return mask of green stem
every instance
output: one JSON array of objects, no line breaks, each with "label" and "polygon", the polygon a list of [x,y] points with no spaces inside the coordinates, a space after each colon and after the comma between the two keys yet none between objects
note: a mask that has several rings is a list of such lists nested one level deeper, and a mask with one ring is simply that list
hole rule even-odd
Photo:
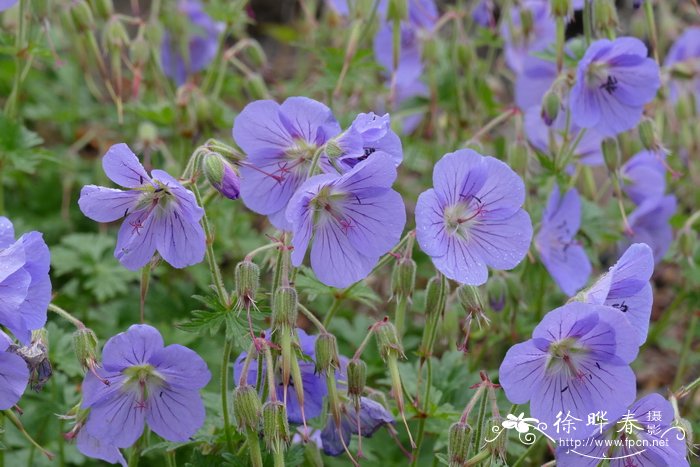
[{"label": "green stem", "polygon": [[33,439],[25,429],[21,422],[17,417],[12,411],[11,408],[3,411],[4,416],[3,419],[3,424],[6,417],[20,432],[30,443],[50,460],[54,459],[54,454],[50,452],[45,449],[37,442]]},{"label": "green stem", "polygon": [[658,38],[656,24],[653,9],[653,5],[651,0],[643,1],[646,20],[650,35],[650,43],[652,47],[653,51],[653,55],[656,62],[659,63],[658,46]]},{"label": "green stem", "polygon": [[512,108],[503,112],[497,116],[487,123],[482,127],[468,140],[462,146],[468,146],[473,143],[479,140],[483,136],[518,113],[518,108]]},{"label": "green stem", "polygon": [[413,459],[411,465],[412,467],[416,467],[419,458],[421,446],[425,435],[425,426],[428,415],[429,401],[432,384],[432,365],[431,358],[428,358],[426,362],[427,377],[423,397],[423,405],[416,442],[416,447],[412,455]]},{"label": "green stem", "polygon": [[12,118],[16,117],[18,108],[18,99],[21,81],[22,70],[21,61],[22,52],[24,48],[25,36],[25,19],[26,13],[25,9],[28,2],[27,0],[19,0],[18,28],[15,38],[15,71],[13,85],[10,96],[9,96],[4,109],[6,116]]},{"label": "green stem", "polygon": [[140,317],[141,323],[145,323],[145,301],[149,286],[151,268],[151,264],[150,262],[143,267],[141,272],[140,287]]},{"label": "green stem", "polygon": [[466,461],[466,466],[474,466],[478,464],[489,457],[492,454],[490,450],[486,449],[484,450],[479,452],[471,458]]},{"label": "green stem", "polygon": [[262,455],[259,441],[258,434],[255,430],[251,429],[247,429],[246,432],[247,442],[251,460],[252,467],[263,467]]},{"label": "green stem", "polygon": [[256,255],[264,251],[274,248],[279,248],[284,246],[284,244],[280,242],[276,242],[274,243],[266,244],[251,251],[245,256],[245,260],[248,261],[252,261],[255,255]]},{"label": "green stem", "polygon": [[[205,211],[201,220],[206,239],[206,257],[217,294],[222,305],[227,306],[229,305],[228,295],[225,288],[219,267],[215,259],[213,247],[213,238],[212,229]],[[192,183],[191,189],[195,196],[197,203],[202,207],[202,197],[196,183]]]},{"label": "green stem", "polygon": [[339,308],[342,301],[342,298],[335,297],[330,309],[329,310],[325,318],[324,319],[323,323],[324,329],[328,327],[335,314]]},{"label": "green stem", "polygon": [[285,467],[284,451],[281,446],[277,446],[273,451],[274,467]]},{"label": "green stem", "polygon": [[54,304],[50,303],[48,306],[48,310],[53,312],[60,316],[72,324],[78,329],[83,329],[86,327],[83,322],[76,318],[71,315],[70,313]]},{"label": "green stem", "polygon": [[592,40],[593,8],[593,0],[585,0],[584,7],[583,19],[584,27],[584,34],[586,45],[587,46],[591,45]]},{"label": "green stem", "polygon": [[664,311],[660,319],[651,327],[648,338],[648,343],[657,343],[660,336],[670,323],[676,308],[687,298],[687,294],[683,292],[680,292],[671,303]]},{"label": "green stem", "polygon": [[700,315],[698,312],[694,312],[686,331],[685,338],[679,360],[678,370],[677,370],[673,385],[674,388],[679,387],[684,378],[689,353],[690,353],[692,341],[695,335],[695,331]]},{"label": "green stem", "polygon": [[225,435],[228,449],[231,454],[235,452],[230,430],[231,425],[230,422],[229,406],[228,401],[228,383],[229,361],[232,345],[230,340],[226,339],[225,341],[222,358],[220,382],[221,401]]},{"label": "green stem", "polygon": [[538,443],[536,442],[540,439],[536,439],[528,448],[511,466],[512,467],[516,467],[518,466],[534,451],[535,447]]},{"label": "green stem", "polygon": [[395,313],[395,325],[399,339],[402,339],[404,332],[405,323],[405,319],[408,303],[408,298],[404,294],[400,293],[397,297]]},{"label": "green stem", "polygon": [[309,178],[315,175],[316,170],[317,170],[321,155],[322,155],[325,149],[325,146],[322,146],[318,148],[317,149],[313,156],[308,172],[308,176]]},{"label": "green stem", "polygon": [[310,310],[300,303],[299,302],[298,306],[299,311],[317,328],[317,330],[324,333],[327,332],[324,325],[321,322]]},{"label": "green stem", "polygon": [[565,18],[561,17],[556,17],[556,60],[557,70],[559,74],[563,68],[564,53],[565,39],[565,28],[566,30]]}]

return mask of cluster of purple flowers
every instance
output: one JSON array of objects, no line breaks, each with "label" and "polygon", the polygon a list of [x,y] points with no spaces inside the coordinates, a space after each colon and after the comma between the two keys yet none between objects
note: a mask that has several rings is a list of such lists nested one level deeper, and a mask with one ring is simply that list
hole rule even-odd
[{"label": "cluster of purple flowers", "polygon": [[141,435],[146,425],[165,440],[180,442],[189,440],[203,424],[205,417],[205,409],[199,392],[209,381],[211,376],[206,364],[195,352],[188,348],[177,344],[166,346],[158,330],[148,325],[133,325],[125,332],[118,334],[107,341],[103,350],[102,366],[86,374],[82,387],[83,393],[82,409],[89,410],[89,414],[80,423],[76,444],[83,454],[115,463],[126,464],[119,449],[131,447]]}]

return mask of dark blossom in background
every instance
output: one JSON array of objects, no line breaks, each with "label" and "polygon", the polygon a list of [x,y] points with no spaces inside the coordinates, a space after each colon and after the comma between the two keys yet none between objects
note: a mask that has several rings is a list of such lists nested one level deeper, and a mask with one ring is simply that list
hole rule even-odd
[{"label": "dark blossom in background", "polygon": [[592,286],[583,293],[584,302],[608,306],[619,310],[636,331],[639,346],[646,341],[653,300],[653,293],[650,281],[654,268],[654,258],[650,247],[642,242],[630,246],[610,270],[604,275]]},{"label": "dark blossom in background", "polygon": [[354,168],[342,175],[330,174],[311,177],[292,197],[287,212],[287,218],[294,227],[292,262],[295,267],[301,265],[310,243],[310,257],[312,269],[320,281],[327,285],[340,288],[348,286],[367,277],[380,258],[398,243],[406,222],[405,207],[401,196],[391,188],[397,174],[393,160],[387,153],[378,153],[357,164]]},{"label": "dark blossom in background", "polygon": [[[303,355],[312,360],[298,359],[304,392],[304,402],[303,413],[306,421],[319,416],[323,413],[323,400],[327,393],[327,388],[325,377],[315,372],[315,343],[317,336],[308,335],[303,329],[297,328],[297,333],[299,346]],[[276,391],[278,400],[286,401],[288,422],[295,424],[302,424],[304,419],[294,386],[294,380],[292,376],[285,396],[281,372],[276,378]],[[240,380],[247,352],[242,352],[234,362],[234,381],[237,386]],[[250,385],[255,386],[257,381],[258,373],[257,359],[253,359],[248,371],[246,382]],[[262,361],[263,370],[262,381],[266,381],[266,362]]]},{"label": "dark blossom in background", "polygon": [[218,50],[220,39],[225,27],[223,23],[216,22],[204,11],[203,6],[199,0],[179,0],[176,7],[180,18],[185,18],[185,31],[165,31],[161,48],[161,65],[165,74],[179,85],[183,84],[189,76],[207,67],[215,58]]},{"label": "dark blossom in background", "polygon": [[666,170],[663,163],[656,152],[644,150],[640,152],[628,160],[621,168],[621,172],[624,191],[633,202],[638,205],[650,198],[658,198],[664,195],[666,186],[665,178]]},{"label": "dark blossom in background", "polygon": [[370,437],[380,428],[385,425],[394,423],[394,418],[388,410],[378,402],[366,397],[360,397],[359,424],[359,432],[358,429],[358,411],[353,403],[349,403],[345,404],[345,411],[341,419],[340,427],[336,427],[332,417],[328,417],[328,421],[321,433],[321,447],[324,453],[331,456],[339,456],[345,452],[344,446],[349,446],[352,434],[360,434],[364,437]]},{"label": "dark blossom in background", "polygon": [[491,27],[495,25],[494,10],[495,6],[494,5],[493,0],[480,0],[474,7],[472,11],[472,18],[475,23],[483,27]]},{"label": "dark blossom in background", "polygon": [[554,62],[533,55],[529,55],[522,59],[522,67],[516,78],[514,91],[516,104],[523,112],[534,106],[540,106],[543,97],[553,84],[557,76],[557,68]]},{"label": "dark blossom in background", "polygon": [[694,76],[688,80],[672,79],[669,85],[669,89],[671,100],[675,102],[684,94],[689,94],[694,96],[698,107],[700,108],[700,26],[688,27],[679,38],[674,43],[669,50],[664,62],[664,67],[671,67],[677,64],[685,64]]},{"label": "dark blossom in background", "polygon": [[329,108],[320,102],[304,97],[289,97],[282,105],[270,100],[258,100],[247,105],[235,119],[233,129],[233,137],[239,147],[245,152],[247,157],[241,166],[241,197],[248,208],[260,214],[267,215],[274,226],[282,230],[291,230],[291,224],[286,220],[285,211],[290,198],[306,179],[312,158],[318,148],[340,133],[341,129]]},{"label": "dark blossom in background", "polygon": [[18,1],[19,0],[0,0],[0,12],[4,11],[10,8],[15,5]]},{"label": "dark blossom in background", "polygon": [[120,450],[114,446],[106,443],[95,437],[90,435],[85,429],[81,429],[78,433],[76,439],[76,447],[83,455],[105,461],[112,464],[119,464],[123,467],[127,467],[127,462]]},{"label": "dark blossom in background", "polygon": [[673,231],[669,222],[672,215],[676,212],[677,206],[677,199],[673,194],[659,197],[646,199],[628,217],[629,225],[632,233],[627,239],[629,243],[645,243],[650,246],[653,252],[654,259],[656,263],[660,262],[663,258],[673,240]]},{"label": "dark blossom in background", "polygon": [[[611,419],[619,417],[634,400],[636,395],[635,376],[629,365],[638,353],[637,334],[620,312],[610,307],[572,302],[547,314],[533,331],[532,339],[511,347],[504,358],[499,371],[500,384],[504,389],[507,397],[512,403],[523,404],[529,401],[531,416],[547,424],[547,432],[553,435],[557,427],[556,422],[569,416],[585,421],[589,413],[605,411]],[[586,435],[585,430],[576,430],[564,436],[578,438]]]},{"label": "dark blossom in background", "polygon": [[[595,467],[605,458],[610,459],[610,467],[656,467],[660,466],[679,467],[689,466],[685,438],[690,435],[674,425],[674,411],[671,403],[658,394],[653,393],[638,400],[619,418],[607,418],[593,433],[590,440],[575,449],[563,446],[558,447],[556,451],[557,464],[573,467]],[[640,446],[630,447],[624,442],[637,442]]]},{"label": "dark blossom in background", "polygon": [[[504,50],[506,63],[513,72],[520,73],[523,69],[525,60],[534,52],[542,51],[554,43],[556,34],[556,26],[549,7],[549,2],[540,0],[525,0],[518,6],[513,6],[504,12],[506,16],[501,22],[500,32],[505,42]],[[525,30],[521,18],[522,9],[528,10],[532,17],[532,29]]]},{"label": "dark blossom in background", "polygon": [[576,82],[571,91],[570,98],[570,106],[573,122],[583,128],[593,128],[605,136],[612,136],[635,127],[640,121],[646,104],[653,100],[660,85],[660,74],[659,67],[653,59],[647,57],[647,49],[643,42],[633,37],[622,37],[613,41],[602,39],[592,43],[578,64]]},{"label": "dark blossom in background", "polygon": [[26,233],[16,240],[13,225],[6,217],[0,216],[0,324],[8,328],[23,344],[29,344],[32,330],[40,329],[46,323],[48,306],[51,299],[51,284],[49,276],[50,260],[50,253],[41,233],[35,231]]},{"label": "dark blossom in background", "polygon": [[0,331],[0,410],[10,409],[18,402],[25,390],[29,380],[29,369],[24,359],[14,353],[10,349],[12,343],[11,339],[4,332]]},{"label": "dark blossom in background", "polygon": [[591,264],[582,246],[574,239],[580,227],[581,217],[581,202],[577,191],[573,188],[564,194],[560,192],[559,187],[555,185],[549,197],[548,202],[543,214],[540,230],[535,238],[535,244],[547,270],[564,293],[570,296],[574,295],[586,283],[591,272]]},{"label": "dark blossom in background", "polygon": [[111,222],[126,216],[119,232],[114,256],[128,269],[137,270],[148,263],[156,251],[173,267],[180,268],[199,263],[203,260],[205,248],[205,234],[199,222],[205,212],[198,205],[192,192],[186,189],[174,178],[163,170],[154,170],[149,175],[129,147],[124,142],[111,147],[102,160],[104,172],[113,182],[129,190],[122,190],[90,185],[83,187],[78,204],[82,212],[88,217],[98,222]]},{"label": "dark blossom in background", "polygon": [[[101,444],[123,449],[130,446],[141,436],[146,425],[165,440],[179,442],[187,441],[204,423],[205,411],[200,391],[209,381],[211,376],[205,361],[189,348],[175,344],[165,346],[158,330],[148,325],[133,325],[128,330],[109,339],[104,346],[102,367],[96,370],[97,376],[89,371],[84,378],[82,409],[91,409],[84,430]],[[108,385],[101,380],[109,381]]]},{"label": "dark blossom in background", "polygon": [[[385,153],[389,155],[397,166],[401,164],[403,157],[402,143],[398,135],[391,128],[389,113],[379,116],[371,112],[359,114],[348,129],[335,140],[342,153],[337,159],[337,164],[341,170],[347,170],[355,166],[359,162],[380,153]],[[331,167],[328,171],[335,171]]]},{"label": "dark blossom in background", "polygon": [[532,227],[529,215],[522,208],[525,196],[523,180],[504,163],[492,157],[485,157],[472,150],[466,149],[447,154],[435,164],[433,175],[433,188],[422,193],[419,197],[416,208],[416,236],[421,249],[431,257],[436,267],[449,278],[465,284],[478,285],[485,283],[488,277],[488,267],[506,270],[514,268],[521,262],[528,250],[532,237]]}]

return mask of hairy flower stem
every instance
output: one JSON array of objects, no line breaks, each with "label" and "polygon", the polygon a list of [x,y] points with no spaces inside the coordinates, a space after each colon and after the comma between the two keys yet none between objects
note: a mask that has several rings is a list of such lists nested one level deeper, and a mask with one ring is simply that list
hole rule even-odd
[{"label": "hairy flower stem", "polygon": [[408,298],[404,294],[400,293],[397,297],[395,312],[395,324],[397,332],[399,339],[402,339],[404,333],[405,323],[405,318],[409,302]]},{"label": "hairy flower stem", "polygon": [[[479,400],[479,408],[477,414],[476,422],[474,426],[474,434],[472,438],[472,444],[471,442],[470,452],[474,454],[478,453],[480,446],[485,416],[486,416],[486,408],[488,399],[488,395],[487,391],[483,391]],[[486,386],[483,382],[482,387]]]},{"label": "hairy flower stem", "polygon": [[251,429],[247,429],[246,433],[248,449],[250,454],[251,464],[254,467],[263,467],[263,464],[261,451],[258,434],[255,430]]},{"label": "hairy flower stem", "polygon": [[[540,438],[536,439],[528,448],[510,467],[517,467],[526,460],[535,449],[535,448],[538,444],[539,439],[542,439]],[[530,465],[532,464],[527,464]]]},{"label": "hairy flower stem", "polygon": [[466,147],[473,143],[479,141],[481,137],[488,133],[492,130],[508,120],[512,117],[518,114],[519,110],[515,107],[506,110],[497,116],[487,123],[482,127],[468,140],[462,145]]},{"label": "hairy flower stem", "polygon": [[404,425],[409,438],[410,444],[412,449],[416,449],[416,445],[414,441],[406,419],[404,398],[403,393],[403,388],[400,375],[398,368],[398,356],[394,354],[388,356],[387,362],[390,372],[392,384],[392,393],[395,400]]},{"label": "hairy flower stem", "polygon": [[18,25],[15,38],[15,71],[13,85],[9,96],[5,105],[4,112],[7,117],[11,118],[15,118],[18,112],[18,99],[20,90],[22,74],[21,60],[24,55],[23,50],[25,48],[26,26],[26,19],[27,13],[26,9],[29,4],[29,0],[20,0],[18,4]]},{"label": "hairy flower stem", "polygon": [[659,63],[658,44],[658,37],[655,19],[653,10],[653,6],[652,1],[648,0],[643,2],[647,26],[649,30],[649,38],[651,47],[653,52],[653,56],[656,62]]},{"label": "hairy flower stem", "polygon": [[426,361],[426,366],[427,376],[424,389],[423,398],[423,405],[421,414],[416,442],[416,446],[412,454],[412,461],[411,466],[416,467],[418,462],[421,447],[425,433],[425,426],[428,415],[429,402],[432,383],[432,362],[429,357]]},{"label": "hairy flower stem", "polygon": [[325,318],[324,317],[323,325],[324,327],[328,327],[335,314],[339,308],[342,301],[342,299],[337,296],[336,296],[333,301],[331,307],[328,312]]},{"label": "hairy flower stem", "polygon": [[309,178],[315,175],[317,169],[319,164],[320,159],[325,150],[325,145],[317,148],[313,156],[308,172],[308,176]]},{"label": "hairy flower stem", "polygon": [[245,256],[244,261],[252,261],[255,255],[273,248],[280,248],[284,247],[284,244],[279,242],[275,242],[273,243],[267,244],[257,248],[251,251]]},{"label": "hairy flower stem", "polygon": [[310,310],[300,303],[298,305],[298,310],[316,327],[319,332],[323,333],[327,333],[325,326],[321,322]]},{"label": "hairy flower stem", "polygon": [[281,238],[281,243],[283,244],[279,249],[276,261],[271,291],[272,291],[271,298],[271,303],[274,303],[275,297],[277,290],[282,283],[282,277],[284,272],[284,267],[286,256],[288,252],[286,246],[286,237],[285,233],[282,233]]},{"label": "hairy flower stem", "polygon": [[224,426],[224,430],[228,449],[230,453],[235,453],[232,437],[230,432],[231,428],[228,398],[228,384],[229,362],[232,345],[230,339],[225,339],[220,374],[220,382],[221,402]]},{"label": "hairy flower stem", "polygon": [[273,450],[273,453],[274,467],[285,467],[284,451],[279,445],[277,448]]},{"label": "hairy flower stem", "polygon": [[560,74],[563,68],[565,39],[566,20],[564,17],[558,16],[556,19],[556,58],[557,72]]},{"label": "hairy flower stem", "polygon": [[60,316],[72,324],[78,329],[82,329],[86,328],[85,324],[81,321],[73,316],[65,310],[52,303],[48,304],[48,310],[53,312]]},{"label": "hairy flower stem", "polygon": [[37,449],[51,461],[55,457],[54,454],[45,449],[37,442],[33,439],[25,429],[18,417],[12,411],[12,409],[2,410],[3,415],[3,419],[8,419],[17,429],[30,443],[33,447]]},{"label": "hairy flower stem", "polygon": [[479,452],[469,459],[467,460],[465,465],[468,467],[475,466],[479,464],[486,459],[491,456],[492,452],[487,449],[486,449]]},{"label": "hairy flower stem", "polygon": [[[230,305],[229,298],[224,285],[220,270],[214,256],[213,243],[213,236],[212,229],[207,216],[206,212],[204,212],[201,221],[205,233],[206,241],[206,256],[211,275],[219,300],[222,305],[227,307]],[[197,203],[202,207],[202,197],[196,183],[193,183],[191,187],[193,193],[194,193]]]}]

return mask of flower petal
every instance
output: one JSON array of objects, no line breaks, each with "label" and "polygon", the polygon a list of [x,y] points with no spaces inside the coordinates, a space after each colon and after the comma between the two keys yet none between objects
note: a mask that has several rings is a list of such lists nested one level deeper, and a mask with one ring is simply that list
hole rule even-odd
[{"label": "flower petal", "polygon": [[205,417],[205,411],[202,399],[197,390],[169,387],[149,388],[149,397],[146,403],[146,420],[149,426],[156,434],[169,441],[180,442],[187,441],[203,425]]},{"label": "flower petal", "polygon": [[80,197],[78,203],[80,208],[84,215],[93,220],[99,222],[111,222],[126,216],[135,208],[141,195],[138,191],[131,190],[125,191],[92,185],[87,185],[82,188]]},{"label": "flower petal", "polygon": [[135,188],[141,186],[145,183],[151,181],[151,179],[138,159],[131,149],[124,143],[121,143],[111,146],[103,158],[102,163],[105,173],[112,181],[121,186],[129,188]]},{"label": "flower petal", "polygon": [[138,391],[128,390],[115,392],[112,397],[106,398],[92,407],[84,429],[90,435],[99,439],[103,442],[119,448],[125,448],[133,445],[143,432],[145,419],[145,408],[139,399],[140,395]]},{"label": "flower petal", "polygon": [[191,389],[199,389],[207,385],[211,377],[211,374],[205,362],[197,353],[190,349],[181,345],[173,344],[155,351],[148,360],[165,379],[169,386],[178,388]]},{"label": "flower petal", "polygon": [[156,328],[143,324],[130,326],[127,331],[119,333],[108,340],[105,345],[103,351],[103,365],[106,370],[111,371],[120,371],[127,367],[135,365],[139,365],[150,362],[151,357],[159,351],[163,349],[164,344],[161,334]]},{"label": "flower petal", "polygon": [[7,352],[0,352],[0,377],[3,381],[0,385],[0,409],[4,410],[9,409],[17,403],[23,394],[28,382],[29,376],[29,371],[26,363],[22,358],[15,354]]},{"label": "flower petal", "polygon": [[516,404],[521,404],[525,403],[531,399],[535,393],[534,388],[538,381],[544,377],[545,367],[547,360],[547,354],[535,346],[532,340],[515,345],[508,350],[499,369],[499,383],[503,388],[509,401]]},{"label": "flower petal", "polygon": [[137,270],[146,265],[151,259],[156,250],[157,242],[155,236],[157,232],[157,224],[155,221],[153,213],[145,210],[142,210],[131,213],[123,222],[118,233],[117,242],[115,249],[115,257],[119,260],[122,265],[131,270]]}]

